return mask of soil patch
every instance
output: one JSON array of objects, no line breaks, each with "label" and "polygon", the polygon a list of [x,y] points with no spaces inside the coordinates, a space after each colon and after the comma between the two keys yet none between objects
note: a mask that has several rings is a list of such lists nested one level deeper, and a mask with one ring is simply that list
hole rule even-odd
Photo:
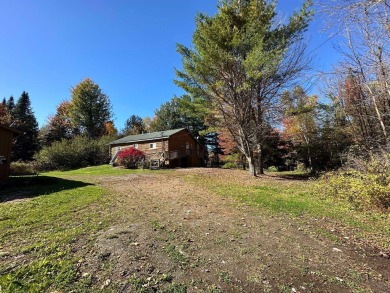
[{"label": "soil patch", "polygon": [[[137,290],[145,292],[163,291],[178,292],[201,292],[348,292],[357,291],[390,292],[390,279],[389,260],[379,256],[373,249],[347,241],[336,244],[315,232],[321,223],[307,222],[284,215],[271,216],[252,207],[241,204],[233,199],[221,197],[204,188],[193,185],[182,179],[183,174],[205,174],[218,177],[224,176],[229,180],[239,180],[244,185],[259,184],[260,178],[240,177],[228,170],[200,169],[182,169],[165,173],[160,173],[99,177],[94,179],[98,184],[110,189],[114,195],[112,210],[116,218],[116,224],[101,234],[92,248],[83,258],[80,267],[81,275],[102,288],[111,288],[120,292],[133,292]],[[288,178],[267,178],[278,182]]]}]

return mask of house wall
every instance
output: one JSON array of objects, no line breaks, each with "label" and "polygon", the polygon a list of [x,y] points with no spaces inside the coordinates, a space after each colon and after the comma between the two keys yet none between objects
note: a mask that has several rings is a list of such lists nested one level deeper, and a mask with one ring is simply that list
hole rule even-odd
[{"label": "house wall", "polygon": [[6,157],[6,161],[7,160],[5,164],[0,164],[0,180],[4,180],[8,178],[9,174],[10,163],[11,151],[13,132],[6,129],[0,127],[0,156],[2,156]]},{"label": "house wall", "polygon": [[[168,140],[164,139],[166,140],[152,140],[144,142],[130,143],[125,143],[121,144],[111,145],[111,158],[115,155],[119,148],[122,150],[126,148],[133,147],[137,144],[137,149],[144,152],[147,156],[152,155],[158,152],[162,152],[164,146],[165,151],[169,150],[168,149]],[[156,143],[156,148],[150,148],[150,144],[153,144],[151,143]]]},{"label": "house wall", "polygon": [[[126,149],[124,148],[134,147],[135,144],[138,144],[137,148],[145,153],[147,157],[151,157],[153,155],[157,153],[161,153],[164,149],[167,155],[177,150],[179,158],[170,160],[165,162],[172,168],[177,167],[198,167],[202,165],[203,154],[203,150],[202,146],[198,143],[188,131],[183,130],[170,136],[169,139],[160,140],[152,140],[143,142],[131,143],[126,143],[111,145],[110,152],[112,158],[114,157],[120,147],[121,150]],[[156,143],[156,148],[152,149],[150,147],[150,143]]]},{"label": "house wall", "polygon": [[169,147],[170,151],[174,150],[178,150],[180,154],[186,154],[186,157],[170,161],[170,167],[197,167],[201,166],[203,157],[203,148],[199,144],[188,131],[183,130],[173,135],[169,138]]}]

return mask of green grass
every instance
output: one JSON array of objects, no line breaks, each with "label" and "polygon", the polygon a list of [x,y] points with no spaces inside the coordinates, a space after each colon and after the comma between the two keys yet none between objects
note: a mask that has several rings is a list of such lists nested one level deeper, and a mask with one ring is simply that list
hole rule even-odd
[{"label": "green grass", "polygon": [[[53,291],[60,288],[68,291],[75,290],[82,291],[84,284],[78,281],[76,265],[79,259],[72,251],[73,247],[79,249],[90,242],[95,236],[97,231],[107,226],[110,219],[103,211],[108,202],[107,192],[100,187],[85,182],[46,176],[39,176],[35,177],[20,177],[12,178],[8,185],[2,186],[0,201],[0,255],[6,256],[0,264],[0,292],[34,292]],[[19,201],[11,202],[16,197]]]},{"label": "green grass", "polygon": [[150,170],[148,169],[127,169],[115,167],[113,167],[110,165],[106,164],[106,165],[87,167],[69,171],[54,171],[43,173],[44,175],[53,176],[61,176],[66,175],[64,176],[73,175],[123,175],[141,173],[146,172],[150,172]]},{"label": "green grass", "polygon": [[184,255],[180,252],[174,244],[170,243],[165,249],[169,256],[175,263],[184,265],[188,263],[188,261]]},{"label": "green grass", "polygon": [[[187,175],[186,180],[195,184],[206,187],[210,190],[220,195],[234,198],[245,204],[258,208],[270,213],[278,215],[283,215],[287,214],[293,217],[302,217],[309,221],[326,218],[339,223],[344,226],[356,229],[359,237],[368,238],[372,239],[376,245],[386,248],[390,248],[390,244],[388,240],[390,237],[390,213],[385,213],[356,211],[346,202],[335,201],[330,198],[325,198],[324,194],[313,194],[312,189],[313,185],[316,184],[314,180],[277,180],[270,178],[258,178],[256,184],[245,184],[245,182],[241,182],[236,178],[221,178],[198,175]],[[292,174],[283,172],[281,177],[285,179],[289,179]],[[296,175],[301,179],[303,177]]]},{"label": "green grass", "polygon": [[197,184],[206,186],[211,190],[223,196],[233,197],[245,203],[255,206],[265,208],[269,211],[275,213],[287,213],[295,216],[299,216],[305,214],[310,214],[314,216],[324,216],[324,210],[328,216],[336,215],[343,209],[338,204],[326,201],[312,195],[309,191],[310,182],[292,181],[278,181],[266,179],[258,179],[258,184],[252,185],[246,185],[236,180],[229,181],[224,178],[207,177],[199,175],[200,176],[187,176],[187,179]]}]

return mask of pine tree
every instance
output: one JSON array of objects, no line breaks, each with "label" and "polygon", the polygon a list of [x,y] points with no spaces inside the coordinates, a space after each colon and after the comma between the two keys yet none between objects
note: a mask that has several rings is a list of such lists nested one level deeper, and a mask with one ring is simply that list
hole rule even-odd
[{"label": "pine tree", "polygon": [[[39,149],[38,132],[38,124],[35,116],[33,111],[32,111],[30,99],[28,93],[23,92],[12,111],[13,120],[11,126],[21,131],[23,134],[19,136],[14,140],[14,144],[11,159],[14,161],[20,160],[27,161],[32,159],[35,152]],[[12,96],[8,102],[12,99],[13,100]]]},{"label": "pine tree", "polygon": [[151,124],[152,131],[162,131],[170,129],[186,128],[196,137],[200,136],[200,133],[206,129],[205,118],[207,114],[207,110],[202,103],[203,101],[199,101],[187,95],[184,95],[180,97],[174,97],[169,101],[161,105],[159,109],[155,111],[155,116]]},{"label": "pine tree", "polygon": [[159,109],[155,110],[155,116],[151,124],[151,129],[154,131],[163,131],[167,130],[180,128],[185,127],[182,122],[180,116],[178,112],[178,102],[176,98],[175,98],[162,104]]},{"label": "pine tree", "polygon": [[10,97],[6,103],[7,108],[10,113],[12,113],[13,109],[15,108],[15,104],[13,96],[10,96]]},{"label": "pine tree", "polygon": [[276,18],[276,2],[260,0],[223,0],[218,7],[218,12],[213,16],[199,14],[196,20],[196,28],[193,38],[193,48],[188,48],[182,45],[178,45],[177,49],[183,58],[183,70],[176,72],[178,79],[176,83],[192,96],[205,98],[218,112],[226,127],[237,142],[240,150],[247,158],[251,176],[256,174],[254,157],[256,152],[259,159],[259,173],[263,172],[263,149],[266,143],[266,131],[271,119],[275,119],[274,110],[281,92],[288,84],[295,80],[306,66],[308,60],[305,57],[302,36],[307,27],[312,14],[310,0],[304,2],[300,11],[294,13],[286,24],[280,24]]}]

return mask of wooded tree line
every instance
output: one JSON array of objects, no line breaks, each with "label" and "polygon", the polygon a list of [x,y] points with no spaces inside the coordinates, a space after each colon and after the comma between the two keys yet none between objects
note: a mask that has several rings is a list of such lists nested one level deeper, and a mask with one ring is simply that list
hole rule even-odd
[{"label": "wooded tree line", "polygon": [[249,167],[250,174],[263,173],[265,168],[272,166],[281,170],[289,170],[302,166],[313,172],[337,168],[343,164],[348,151],[359,145],[360,151],[387,148],[390,129],[389,30],[389,6],[386,1],[332,1],[320,9],[328,15],[341,20],[334,29],[346,33],[345,44],[339,47],[345,59],[327,81],[326,94],[321,97],[307,93],[301,77],[310,64],[310,58],[305,50],[304,35],[313,14],[311,1],[305,1],[300,10],[295,12],[284,24],[277,19],[276,3],[260,0],[227,0],[221,2],[214,16],[198,15],[191,48],[178,44],[177,49],[182,56],[183,68],[176,71],[177,77],[176,83],[186,91],[185,95],[173,98],[160,106],[153,118],[130,115],[119,132],[112,121],[112,107],[108,96],[90,79],[86,79],[71,89],[71,100],[61,102],[57,107],[56,112],[39,131],[30,103],[28,95],[25,91],[15,105],[12,96],[0,106],[0,123],[10,125],[23,131],[25,135],[18,137],[15,144],[13,159],[29,160],[39,148],[51,146],[54,142],[72,139],[81,135],[96,139],[105,135],[121,136],[186,127],[209,149],[209,160],[211,165],[221,165],[220,160],[234,160],[234,166]]},{"label": "wooded tree line", "polygon": [[80,135],[87,136],[91,138],[98,138],[104,135],[116,134],[110,119],[112,117],[111,106],[109,99],[91,79],[87,78],[71,89],[71,100],[61,102],[58,106],[55,115],[49,117],[46,125],[38,130],[38,124],[31,106],[29,94],[24,91],[15,104],[13,96],[8,99],[4,98],[0,107],[0,123],[14,128],[21,131],[22,135],[17,136],[14,141],[11,160],[16,161],[20,160],[25,161],[31,161],[35,154],[43,147],[50,146],[53,142],[72,139]]}]

